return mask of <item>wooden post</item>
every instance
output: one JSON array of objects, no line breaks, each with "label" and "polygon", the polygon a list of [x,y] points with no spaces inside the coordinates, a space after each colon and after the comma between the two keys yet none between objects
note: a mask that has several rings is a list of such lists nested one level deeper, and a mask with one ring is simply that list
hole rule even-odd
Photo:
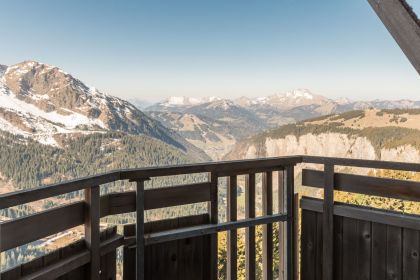
[{"label": "wooden post", "polygon": [[[263,260],[263,280],[273,280],[273,224],[267,224],[263,226],[263,250],[262,254]],[[272,172],[264,172],[262,179],[262,193],[263,215],[265,216],[274,214],[273,213],[272,178]]]},{"label": "wooden post", "polygon": [[84,226],[85,230],[85,239],[86,245],[90,252],[90,262],[88,274],[90,279],[95,280],[100,280],[100,214],[100,186],[93,186],[95,187],[85,188],[85,201],[86,205],[85,218],[85,222]]},{"label": "wooden post", "polygon": [[295,274],[294,276],[295,266],[295,250],[294,252],[295,245],[295,241],[296,235],[295,237],[294,214],[293,216],[294,210],[294,166],[286,166],[285,183],[287,194],[287,218],[288,216],[287,223],[287,246],[286,244],[287,250],[286,263],[287,272],[286,270],[288,280],[295,280]]},{"label": "wooden post", "polygon": [[144,246],[145,248],[144,241],[144,180],[136,181],[136,280],[144,280]]},{"label": "wooden post", "polygon": [[[227,232],[227,280],[237,280],[237,230],[235,229]],[[237,221],[237,176],[228,176],[227,197],[227,221]]]},{"label": "wooden post", "polygon": [[[287,240],[286,235],[285,229],[284,222],[280,222],[279,227],[278,238],[279,242],[278,247],[279,245],[279,280],[286,280],[285,262],[286,250],[285,245]],[[286,184],[285,183],[285,172],[285,170],[278,171],[278,203],[279,213],[286,213],[285,204],[285,192],[286,194],[285,188]]]},{"label": "wooden post", "polygon": [[[245,232],[246,236],[245,248],[246,252],[245,256],[246,260],[246,280],[255,280],[256,276],[256,259],[255,236],[255,226],[250,227],[246,228]],[[245,194],[245,198],[246,202],[245,205],[246,218],[255,218],[255,174],[250,174],[246,176]]]},{"label": "wooden post", "polygon": [[334,165],[326,164],[324,166],[324,194],[323,217],[323,280],[333,280],[333,219],[334,197]]},{"label": "wooden post", "polygon": [[298,279],[299,273],[299,267],[300,259],[299,252],[301,241],[301,235],[299,235],[300,231],[299,230],[300,223],[299,218],[300,218],[299,211],[300,207],[299,194],[295,192],[294,199],[294,218],[295,238],[296,236],[294,249],[294,263],[295,261],[294,271],[295,279]]},{"label": "wooden post", "polygon": [[[218,224],[218,175],[212,171],[209,175],[209,180],[211,183],[211,199],[209,203],[209,207],[210,223],[213,224]],[[218,280],[218,234],[216,233],[211,235],[210,254],[210,280]]]}]

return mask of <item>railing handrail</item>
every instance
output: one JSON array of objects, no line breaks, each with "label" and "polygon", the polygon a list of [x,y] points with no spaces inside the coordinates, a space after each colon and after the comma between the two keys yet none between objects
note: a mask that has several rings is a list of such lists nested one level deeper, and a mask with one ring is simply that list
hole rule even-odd
[{"label": "railing handrail", "polygon": [[353,167],[366,168],[383,169],[405,171],[420,172],[420,163],[399,162],[391,161],[376,160],[360,159],[342,158],[338,157],[332,157],[312,156],[302,155],[302,163],[306,163],[323,164],[341,166]]},{"label": "railing handrail", "polygon": [[250,171],[264,171],[271,167],[274,168],[296,164],[301,162],[301,156],[287,156],[285,157],[277,157],[258,159],[229,161],[209,162],[192,164],[174,165],[155,167],[150,167],[115,170],[100,174],[44,186],[36,188],[27,189],[3,194],[0,195],[0,210],[11,207],[51,197],[85,189],[95,186],[122,180],[135,180],[154,177],[168,176],[199,173],[210,172],[216,172],[220,176],[226,176],[236,172],[245,174]]},{"label": "railing handrail", "polygon": [[[51,197],[85,189],[95,186],[122,180],[132,180],[144,178],[210,172],[218,172],[220,176],[228,176],[232,171],[246,172],[260,168],[264,171],[269,167],[276,167],[296,164],[301,163],[330,164],[340,166],[346,166],[366,168],[388,169],[406,171],[420,172],[420,163],[414,163],[357,159],[353,159],[333,157],[297,155],[295,156],[275,157],[259,159],[227,161],[210,162],[191,164],[160,166],[162,167],[150,167],[114,170],[108,172],[67,181],[39,187],[1,194],[0,197],[0,209],[3,209]],[[256,163],[259,167],[254,167]]]}]

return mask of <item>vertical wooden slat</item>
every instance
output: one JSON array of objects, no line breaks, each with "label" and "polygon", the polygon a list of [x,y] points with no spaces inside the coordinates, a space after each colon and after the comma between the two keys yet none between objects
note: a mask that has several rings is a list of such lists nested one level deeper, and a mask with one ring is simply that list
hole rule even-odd
[{"label": "vertical wooden slat", "polygon": [[315,253],[316,253],[316,231],[317,223],[316,225],[317,216],[316,212],[311,211],[307,210],[302,210],[302,224],[301,247],[301,280],[315,280],[315,268],[318,261],[317,261]]},{"label": "vertical wooden slat", "polygon": [[324,169],[324,192],[323,233],[324,240],[323,243],[323,280],[333,280],[333,224],[334,190],[334,165],[325,164]]},{"label": "vertical wooden slat", "polygon": [[[211,183],[211,199],[209,204],[210,223],[214,224],[218,224],[218,175],[212,171],[209,175],[209,180]],[[210,278],[213,280],[217,280],[218,278],[218,235],[212,233],[210,241]]]},{"label": "vertical wooden slat", "polygon": [[[135,247],[124,246],[123,249],[123,280],[128,280],[135,279],[136,269],[135,270],[136,256],[136,252]],[[125,227],[124,230],[126,229]],[[126,237],[125,233],[124,234]]]},{"label": "vertical wooden slat", "polygon": [[387,229],[387,279],[402,279],[402,239],[402,229],[399,227],[389,226],[388,224]]},{"label": "vertical wooden slat", "polygon": [[343,270],[343,217],[339,216],[334,216],[334,269],[333,267],[334,273],[334,280],[342,280]]},{"label": "vertical wooden slat", "polygon": [[371,256],[372,254],[371,273],[371,280],[379,280],[386,279],[386,262],[387,240],[387,226],[383,224],[376,223],[372,223],[372,249]]},{"label": "vertical wooden slat", "polygon": [[358,262],[357,258],[358,258],[359,243],[360,239],[358,237],[358,222],[356,219],[348,218],[343,218],[343,280],[350,280],[357,279],[359,273]]},{"label": "vertical wooden slat", "polygon": [[300,272],[299,269],[300,255],[299,257],[300,247],[300,237],[299,233],[300,233],[299,229],[300,225],[300,215],[299,217],[300,201],[299,194],[295,192],[294,197],[294,210],[293,214],[294,218],[294,232],[296,237],[295,239],[294,246],[293,251],[294,249],[294,275],[296,280],[299,279]]},{"label": "vertical wooden slat", "polygon": [[[268,224],[263,226],[263,250],[262,254],[263,260],[263,280],[273,280],[273,224]],[[262,201],[263,215],[273,215],[273,202],[272,189],[273,185],[272,178],[272,172],[264,172],[262,179]]]},{"label": "vertical wooden slat", "polygon": [[415,230],[405,228],[403,231],[403,280],[416,280],[420,278],[419,269],[419,232]]},{"label": "vertical wooden slat", "polygon": [[358,240],[359,238],[358,244],[359,246],[357,250],[358,252],[357,260],[358,264],[358,273],[359,279],[370,279],[370,275],[371,253],[371,222],[368,221],[358,220]]},{"label": "vertical wooden slat", "polygon": [[144,280],[144,269],[145,271],[144,262],[144,255],[145,251],[144,240],[144,180],[136,181],[136,280]]},{"label": "vertical wooden slat", "polygon": [[[237,230],[235,229],[227,232],[227,279],[233,280],[237,280]],[[227,199],[227,217],[228,221],[237,221],[237,176],[231,176],[228,178]]]},{"label": "vertical wooden slat", "polygon": [[287,194],[287,214],[288,218],[287,223],[287,244],[286,246],[287,250],[287,254],[286,259],[287,267],[286,271],[288,280],[294,280],[296,276],[294,272],[295,272],[295,262],[296,258],[295,245],[295,239],[296,237],[293,212],[294,212],[294,166],[286,166],[285,183]]},{"label": "vertical wooden slat", "polygon": [[85,232],[85,242],[87,247],[90,251],[91,258],[89,268],[89,279],[95,280],[96,279],[100,279],[100,253],[99,251],[100,241],[100,187],[99,186],[95,186],[85,189],[85,201],[87,208],[85,212],[85,222],[84,226]]},{"label": "vertical wooden slat", "polygon": [[[245,266],[246,274],[246,280],[255,280],[256,276],[256,259],[255,236],[255,227],[246,228],[245,232],[246,236],[245,243],[246,256],[245,254],[246,262],[246,268]],[[245,206],[246,218],[255,218],[255,174],[250,174],[246,176],[245,193],[245,199],[246,201]]]},{"label": "vertical wooden slat", "polygon": [[315,254],[315,280],[322,280],[323,264],[323,214],[321,213],[316,213],[316,230],[315,249],[316,247]]},{"label": "vertical wooden slat", "polygon": [[[286,238],[285,226],[283,222],[280,222],[279,225],[278,240],[279,240],[278,244],[279,256],[279,280],[286,280],[285,273],[285,264],[286,248],[285,243],[286,245]],[[285,179],[285,172],[285,170],[278,171],[278,205],[279,213],[286,213],[285,204],[285,186],[286,188]]]}]

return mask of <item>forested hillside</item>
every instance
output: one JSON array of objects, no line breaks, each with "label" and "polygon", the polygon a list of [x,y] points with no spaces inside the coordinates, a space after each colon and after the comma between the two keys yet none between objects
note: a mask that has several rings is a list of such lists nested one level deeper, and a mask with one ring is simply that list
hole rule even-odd
[{"label": "forested hillside", "polygon": [[4,181],[10,181],[19,189],[31,188],[45,184],[49,184],[66,180],[95,174],[116,169],[175,164],[190,162],[191,158],[170,145],[146,136],[136,136],[115,132],[100,134],[94,134],[73,138],[65,139],[63,143],[64,149],[43,145],[37,142],[3,132],[0,132],[0,172]]}]

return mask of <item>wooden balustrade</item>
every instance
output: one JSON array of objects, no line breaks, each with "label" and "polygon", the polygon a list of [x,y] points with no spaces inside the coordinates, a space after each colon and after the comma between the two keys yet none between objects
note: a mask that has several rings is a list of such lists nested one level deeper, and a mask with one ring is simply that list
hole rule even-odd
[{"label": "wooden balustrade", "polygon": [[[287,222],[291,224],[292,215],[284,213],[272,214],[272,172],[282,170],[286,166],[292,166],[301,161],[301,156],[213,163],[193,164],[189,165],[121,170],[43,187],[0,195],[0,209],[7,208],[76,191],[84,190],[85,200],[35,213],[25,217],[4,222],[0,230],[1,251],[5,251],[71,228],[83,224],[85,231],[84,243],[86,250],[59,263],[70,263],[67,270],[87,265],[86,274],[87,279],[103,279],[101,268],[101,255],[104,247],[109,252],[122,245],[136,248],[135,276],[139,279],[145,279],[145,253],[148,246],[209,235],[209,244],[210,262],[208,274],[209,279],[218,279],[218,249],[217,232],[229,231],[229,249],[228,272],[230,279],[237,279],[237,229],[246,228],[246,251],[247,259],[246,271],[247,279],[256,279],[255,249],[255,226],[264,224],[264,279],[272,279],[273,255],[272,224]],[[208,202],[208,223],[145,233],[144,211],[152,209],[195,203]],[[99,240],[99,218],[128,212],[137,212],[135,238],[130,236],[113,238],[102,244]],[[177,186],[172,186],[156,189],[144,189],[144,182],[150,178],[175,175],[202,173],[209,173],[208,182]],[[224,223],[218,222],[219,178],[229,177],[227,209],[229,209],[228,221]],[[120,193],[112,193],[100,196],[100,185],[119,180],[129,180],[136,183],[136,191]],[[237,220],[237,175],[246,175],[246,219]],[[259,217],[255,216],[255,201],[256,173],[263,173],[264,216]],[[57,270],[43,267],[35,277],[46,278],[56,276]],[[32,277],[33,273],[21,272],[21,277]],[[6,271],[1,275],[9,275],[12,270],[16,273],[16,268]],[[293,188],[293,183],[289,183],[288,187]],[[292,188],[288,193],[294,193]]]},{"label": "wooden balustrade", "polygon": [[[336,167],[343,166],[399,170],[420,172],[420,164],[299,156],[263,159],[122,170],[48,186],[0,195],[0,209],[7,208],[76,191],[84,190],[84,200],[42,211],[24,217],[3,222],[0,228],[0,243],[2,252],[83,224],[85,233],[81,249],[52,262],[47,261],[45,256],[32,261],[33,269],[29,269],[27,264],[2,272],[2,280],[19,278],[36,279],[54,278],[82,268],[85,279],[110,279],[109,273],[104,270],[104,262],[115,262],[115,255],[109,255],[108,261],[102,258],[119,247],[124,245],[124,261],[125,279],[153,279],[160,279],[172,275],[174,279],[218,279],[218,232],[227,231],[227,279],[237,279],[238,255],[238,229],[245,228],[246,266],[246,279],[257,279],[255,226],[263,226],[262,279],[267,280],[275,278],[273,271],[278,271],[279,280],[295,280],[298,274],[297,233],[296,221],[297,217],[294,184],[296,163],[320,164],[324,166],[324,171],[302,169],[302,185],[324,189],[324,200],[320,202],[306,199],[302,201],[302,207],[322,214],[318,227],[322,230],[323,242],[317,254],[322,260],[322,279],[335,279],[334,262],[337,227],[334,223],[338,216],[366,219],[368,215],[371,222],[388,224],[419,230],[418,217],[404,216],[403,220],[400,214],[361,210],[334,203],[334,190],[338,190],[415,201],[420,201],[420,182],[339,173],[335,172]],[[161,208],[204,202],[208,203],[207,214],[148,223],[144,221],[144,211]],[[132,227],[126,226],[124,237],[117,234],[100,239],[99,218],[113,215],[136,212],[136,224]],[[206,182],[152,189],[144,189],[144,182],[150,178],[197,173],[207,173],[209,178]],[[119,180],[129,180],[136,184],[136,190],[122,193],[111,193],[100,196],[100,185]],[[238,219],[237,207],[238,176],[245,177],[245,219]],[[219,222],[220,178],[227,178],[226,195],[226,222]],[[273,212],[273,196],[274,174],[278,174],[278,213]],[[256,188],[262,185],[262,216],[256,216]],[[273,223],[279,223],[278,244],[273,244]],[[157,256],[164,259],[160,265],[168,266],[167,270],[154,263],[149,262]],[[274,269],[273,262],[275,257],[279,258],[280,267]],[[278,246],[279,256],[274,256],[274,246]],[[308,224],[305,228],[312,230]]]}]

